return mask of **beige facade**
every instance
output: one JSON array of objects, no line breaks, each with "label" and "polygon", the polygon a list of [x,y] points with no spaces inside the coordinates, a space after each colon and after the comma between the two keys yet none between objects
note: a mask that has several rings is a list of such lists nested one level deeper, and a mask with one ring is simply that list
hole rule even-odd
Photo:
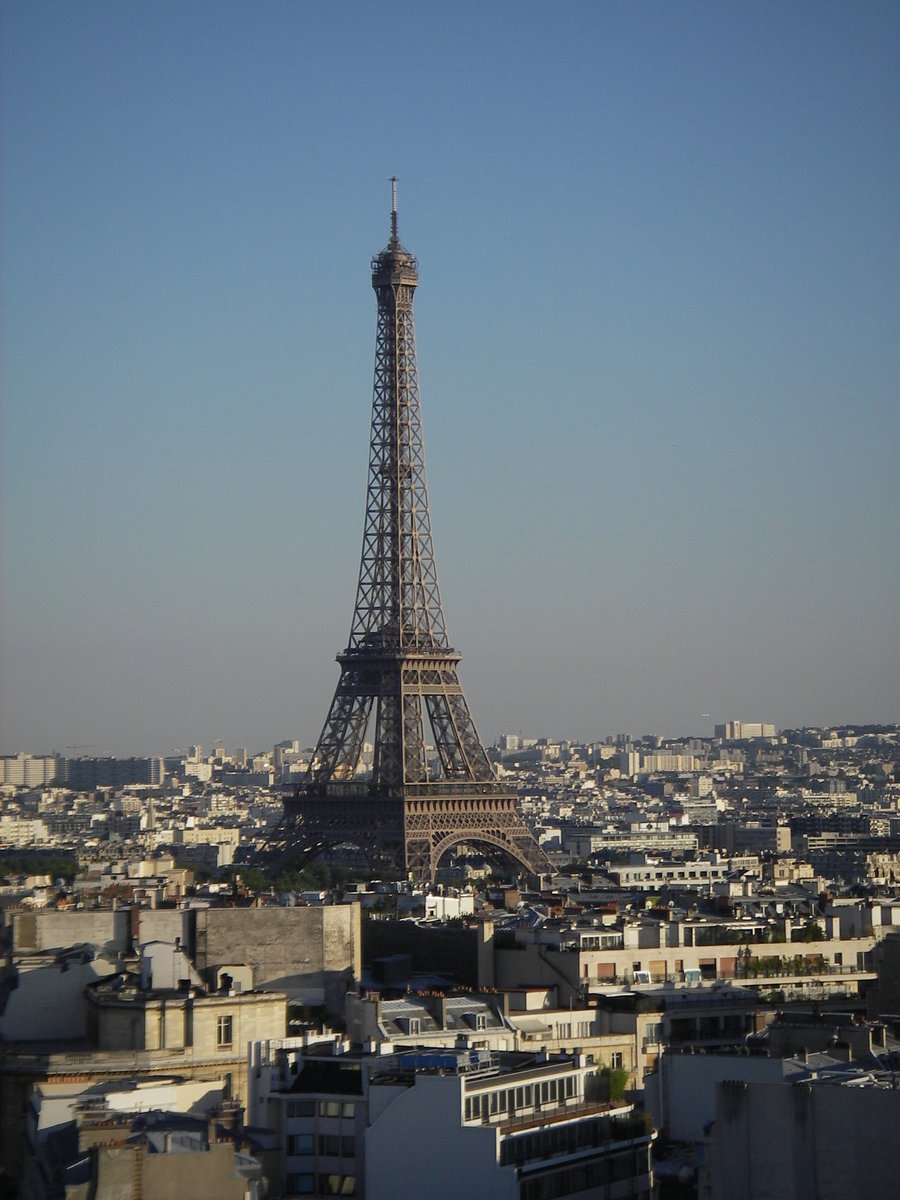
[{"label": "beige facade", "polygon": [[78,1149],[81,1156],[90,1153],[90,1178],[83,1182],[69,1183],[65,1190],[65,1200],[170,1200],[174,1197],[189,1197],[193,1200],[256,1200],[264,1195],[260,1164],[248,1155],[240,1153],[232,1140],[217,1136],[222,1132],[212,1123],[201,1137],[194,1133],[185,1135],[174,1122],[170,1130],[134,1136],[133,1118],[102,1112],[95,1117],[88,1113],[78,1117]]},{"label": "beige facade", "polygon": [[311,1006],[324,1006],[333,1016],[343,1015],[344,997],[352,981],[360,978],[362,966],[360,903],[287,907],[198,908],[194,909],[126,907],[76,910],[8,911],[4,918],[10,928],[14,954],[82,944],[106,953],[123,952],[156,939],[174,941],[177,937],[201,974],[223,964],[243,964],[252,970],[252,987],[282,991],[292,1000]]},{"label": "beige facade", "polygon": [[360,977],[362,968],[360,903],[350,904],[247,908],[211,908],[195,912],[193,960],[198,970],[225,963],[244,963],[253,968],[253,986],[276,989],[285,992],[289,998],[308,1005],[322,1005],[333,1014],[342,1016],[345,994],[352,981]]},{"label": "beige facade", "polygon": [[193,1200],[246,1200],[248,1192],[246,1181],[235,1174],[235,1149],[231,1143],[214,1143],[204,1150],[191,1152],[176,1151],[148,1153],[147,1148],[141,1144],[101,1145],[95,1149],[94,1178],[82,1184],[71,1185],[66,1188],[65,1200],[172,1200],[174,1196],[189,1197]]},{"label": "beige facade", "polygon": [[[509,989],[524,983],[557,986],[562,1005],[589,995],[603,995],[607,988],[631,983],[694,982],[739,979],[754,987],[779,989],[817,997],[817,990],[854,992],[874,979],[870,958],[876,941],[875,935],[808,942],[729,941],[726,927],[699,922],[660,922],[653,925],[636,925],[617,932],[598,930],[597,937],[601,943],[605,937],[615,944],[593,948],[573,941],[548,945],[538,932],[532,940],[520,939],[514,947],[496,946],[491,964],[491,985]],[[485,930],[480,962],[484,962],[492,934]]]},{"label": "beige facade", "polygon": [[142,992],[138,987],[123,983],[120,978],[87,987],[89,1043],[61,1044],[55,1051],[27,1043],[4,1045],[0,1063],[0,1168],[14,1175],[21,1164],[24,1118],[32,1085],[47,1082],[129,1079],[137,1073],[148,1075],[176,1074],[188,1080],[207,1080],[221,1086],[232,1099],[243,1103],[246,1095],[248,1042],[285,1037],[288,1001],[282,992],[206,993],[200,988],[185,992]]},{"label": "beige facade", "polygon": [[89,1013],[89,1037],[99,1051],[162,1050],[188,1052],[202,1058],[229,1057],[236,1053],[244,1059],[248,1042],[285,1036],[287,998],[281,993],[268,992],[199,994],[195,991],[145,994],[136,989],[121,988],[117,991],[104,983],[88,989]]}]

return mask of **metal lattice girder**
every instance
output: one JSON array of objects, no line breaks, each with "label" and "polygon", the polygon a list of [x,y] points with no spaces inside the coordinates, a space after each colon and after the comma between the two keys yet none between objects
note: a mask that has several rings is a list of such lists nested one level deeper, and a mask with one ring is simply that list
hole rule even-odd
[{"label": "metal lattice girder", "polygon": [[[548,868],[546,859],[517,811],[515,797],[501,790],[472,719],[456,672],[460,657],[448,643],[439,593],[428,504],[412,299],[418,282],[417,262],[398,241],[395,195],[389,244],[372,260],[372,280],[378,307],[367,496],[358,585],[348,647],[338,658],[342,674],[309,770],[298,794],[285,803],[285,814],[269,845],[282,856],[306,856],[345,842],[364,848],[374,861],[392,861],[421,878],[432,878],[442,854],[458,843],[486,846],[536,874]],[[369,776],[360,774],[367,734],[374,744],[373,764]],[[436,748],[439,770],[428,760],[427,730]]]}]

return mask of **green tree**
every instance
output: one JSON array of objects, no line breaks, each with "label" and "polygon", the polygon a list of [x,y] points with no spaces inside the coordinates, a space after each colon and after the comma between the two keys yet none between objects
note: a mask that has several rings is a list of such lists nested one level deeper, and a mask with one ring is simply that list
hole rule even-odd
[{"label": "green tree", "polygon": [[77,859],[68,855],[32,853],[23,853],[0,853],[0,874],[7,875],[21,874],[34,875],[48,875],[53,879],[60,878],[70,881],[77,874],[78,868]]},{"label": "green tree", "polygon": [[613,1068],[604,1066],[600,1073],[604,1092],[610,1101],[621,1100],[625,1092],[628,1080],[628,1071],[623,1068]]},{"label": "green tree", "polygon": [[824,933],[821,926],[818,922],[812,921],[803,930],[793,936],[793,941],[810,942],[814,942],[824,940]]}]

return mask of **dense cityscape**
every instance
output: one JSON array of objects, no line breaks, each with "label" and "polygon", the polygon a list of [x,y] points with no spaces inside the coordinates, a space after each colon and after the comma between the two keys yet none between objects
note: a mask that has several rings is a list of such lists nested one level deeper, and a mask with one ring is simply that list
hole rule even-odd
[{"label": "dense cityscape", "polygon": [[[265,840],[310,764],[311,750],[293,741],[259,753],[218,745],[145,760],[20,754],[2,758],[3,961],[0,1021],[3,1175],[8,1195],[39,1197],[189,1195],[198,1170],[220,1196],[421,1196],[419,1173],[451,1162],[428,1183],[431,1196],[794,1196],[793,1171],[831,1178],[835,1195],[894,1195],[883,1152],[896,1131],[900,1055],[900,726],[775,730],[769,724],[729,721],[708,738],[612,737],[589,744],[509,735],[488,749],[499,779],[510,789],[552,869],[541,879],[503,871],[474,847],[459,846],[432,882],[373,875],[353,846],[279,875],[263,871]],[[761,1190],[754,1144],[765,1135],[768,1191]],[[372,769],[366,745],[360,775]]]},{"label": "dense cityscape", "polygon": [[778,730],[768,721],[725,720],[710,737],[613,736],[588,743],[509,734],[485,748],[469,711],[444,621],[431,539],[413,321],[418,262],[399,240],[396,183],[392,178],[390,240],[370,262],[378,309],[366,516],[356,601],[335,695],[316,746],[286,741],[262,752],[218,744],[145,759],[21,753],[0,759],[3,970],[0,979],[0,1170],[7,1195],[27,1200],[200,1200],[351,1196],[366,1200],[550,1200],[593,1197],[718,1200],[899,1194],[884,1155],[900,1116],[900,726],[866,725]]},{"label": "dense cityscape", "polygon": [[[897,6],[7,4],[1,45],[3,104],[3,623],[0,626],[0,1200],[900,1200],[900,725],[896,719]],[[470,712],[439,590],[427,482],[413,302],[422,250],[442,530],[465,645],[481,665]],[[331,644],[345,581],[349,510],[365,496],[359,573],[347,640]],[[374,291],[374,369],[360,330]],[[372,380],[367,477],[362,462],[368,380]],[[321,688],[336,649],[337,683],[328,706]],[[472,716],[485,696],[493,744]]]},{"label": "dense cityscape", "polygon": [[469,711],[444,621],[432,548],[413,321],[418,262],[399,240],[396,183],[392,178],[390,239],[370,264],[378,309],[368,488],[357,597],[337,688],[316,746],[286,741],[260,752],[221,744],[143,758],[16,754],[0,759],[0,851],[3,967],[0,979],[0,1169],[6,1194],[25,1200],[140,1200],[354,1196],[366,1200],[550,1200],[593,1197],[718,1200],[899,1194],[884,1157],[900,1115],[900,726],[867,725],[779,730],[770,721],[725,720],[710,737],[613,736],[588,743],[509,734],[485,748]]}]

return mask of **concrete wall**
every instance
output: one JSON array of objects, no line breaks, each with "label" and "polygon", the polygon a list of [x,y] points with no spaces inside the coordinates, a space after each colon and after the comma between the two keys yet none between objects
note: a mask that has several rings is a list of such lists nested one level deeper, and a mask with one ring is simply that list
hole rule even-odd
[{"label": "concrete wall", "polygon": [[253,967],[254,987],[285,992],[289,998],[310,1005],[325,1005],[330,1012],[342,1015],[347,987],[361,974],[360,905],[355,904],[285,908],[219,909],[196,910],[193,949],[197,969],[201,970],[221,964],[247,964]]},{"label": "concrete wall", "polygon": [[360,905],[356,903],[348,905],[272,908],[149,909],[8,911],[14,954],[24,954],[85,943],[108,955],[128,950],[132,941],[143,943],[156,940],[181,943],[194,957],[198,970],[225,964],[247,964],[253,968],[253,987],[286,992],[290,998],[312,1005],[325,1005],[332,1013],[341,1014],[348,984],[359,977],[362,971]]},{"label": "concrete wall", "polygon": [[139,945],[154,941],[158,941],[174,943],[179,938],[182,945],[187,947],[193,910],[183,909],[142,909],[137,910],[136,923],[136,941]]},{"label": "concrete wall", "polygon": [[194,1200],[244,1200],[246,1184],[234,1175],[234,1147],[229,1143],[214,1143],[207,1150],[191,1153],[147,1154],[143,1147],[130,1145],[100,1147],[96,1162],[96,1191],[90,1183],[78,1189],[70,1189],[72,1200],[130,1200],[139,1196],[143,1200],[169,1200],[175,1196],[190,1197]]},{"label": "concrete wall", "polygon": [[889,934],[879,942],[874,955],[874,965],[878,976],[877,987],[870,990],[867,996],[868,1016],[873,1019],[881,1014],[900,1014],[900,931]]},{"label": "concrete wall", "polygon": [[60,910],[46,909],[38,911],[21,910],[9,911],[7,915],[12,927],[12,947],[15,954],[66,947],[84,943],[93,946],[96,950],[110,953],[126,950],[130,936],[130,911],[126,908],[109,910]]},{"label": "concrete wall", "polygon": [[81,1039],[87,1036],[87,1006],[84,994],[85,986],[116,972],[116,963],[98,956],[88,963],[70,961],[64,965],[54,962],[28,969],[17,969],[15,987],[10,991],[0,1014],[0,1040],[8,1042],[31,1040]]},{"label": "concrete wall", "polygon": [[780,1082],[783,1076],[782,1060],[760,1056],[744,1056],[717,1054],[677,1054],[665,1053],[659,1058],[656,1072],[644,1077],[644,1106],[652,1117],[654,1126],[676,1141],[701,1142],[704,1135],[704,1127],[716,1117],[716,1085],[725,1080],[739,1080],[743,1082]]},{"label": "concrete wall", "polygon": [[417,1075],[414,1087],[388,1086],[370,1088],[370,1125],[366,1133],[365,1194],[368,1200],[421,1200],[426,1193],[430,1200],[458,1200],[462,1197],[514,1200],[519,1195],[515,1169],[497,1166],[497,1132],[488,1127],[468,1128],[462,1125],[461,1077]]},{"label": "concrete wall", "polygon": [[881,1200],[900,1199],[900,1174],[896,1167],[896,1141],[900,1120],[900,1090],[793,1084],[727,1082],[717,1085],[716,1123],[710,1136],[708,1166],[711,1200],[845,1200],[849,1197],[877,1197]]}]

